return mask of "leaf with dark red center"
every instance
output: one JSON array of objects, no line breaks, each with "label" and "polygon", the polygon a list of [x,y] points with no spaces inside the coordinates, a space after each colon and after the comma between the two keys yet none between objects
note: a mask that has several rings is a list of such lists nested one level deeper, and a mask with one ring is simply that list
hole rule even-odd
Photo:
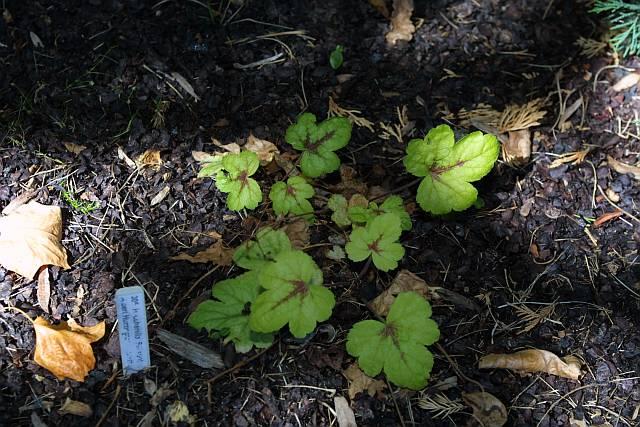
[{"label": "leaf with dark red center", "polygon": [[398,216],[392,213],[386,213],[372,219],[365,227],[355,227],[350,235],[350,239],[345,248],[347,254],[350,259],[354,261],[362,261],[371,256],[374,264],[379,270],[388,271],[397,268],[398,262],[404,256],[404,249],[398,241],[401,233],[401,222]]},{"label": "leaf with dark red center", "polygon": [[251,307],[250,326],[253,331],[266,333],[274,332],[288,324],[292,335],[298,338],[302,338],[314,330],[317,323],[327,320],[330,316],[335,303],[335,298],[332,292],[324,286],[322,272],[310,256],[300,251],[291,251],[278,254],[273,263],[261,271],[260,281],[265,291],[259,295]]},{"label": "leaf with dark red center", "polygon": [[455,137],[449,125],[441,125],[430,130],[424,139],[414,139],[407,145],[407,155],[404,160],[407,171],[416,176],[424,177],[417,191],[417,200],[422,209],[433,214],[445,214],[453,211],[461,211],[471,207],[477,198],[477,190],[471,183],[479,180],[491,171],[500,151],[500,145],[495,136],[479,132],[473,132],[455,143]]},{"label": "leaf with dark red center", "polygon": [[255,152],[244,151],[237,154],[230,153],[224,156],[221,163],[222,169],[216,173],[216,186],[221,192],[228,193],[227,200],[227,205],[229,209],[238,211],[245,208],[250,209],[255,209],[262,200],[262,193],[258,183],[253,179],[249,177],[257,171],[259,164],[259,159]]},{"label": "leaf with dark red center", "polygon": [[300,161],[300,168],[305,175],[312,178],[318,177],[336,170],[340,167],[340,158],[333,152],[347,145],[350,139],[352,126],[348,119],[341,117],[334,117],[317,124],[315,115],[307,112],[298,117],[297,122],[288,128],[284,139],[296,149],[303,152]]},{"label": "leaf with dark red center", "polygon": [[373,377],[384,371],[390,381],[399,386],[417,390],[423,388],[427,383],[433,364],[433,356],[425,346],[432,344],[439,339],[439,331],[438,326],[431,318],[431,308],[428,302],[415,292],[403,292],[398,295],[391,307],[385,322],[366,320],[356,323],[350,331],[347,337],[347,352],[358,359],[358,364],[364,373]]},{"label": "leaf with dark red center", "polygon": [[274,211],[278,215],[282,215],[291,214],[304,216],[313,219],[313,208],[308,199],[314,196],[315,192],[314,188],[301,176],[296,176],[288,178],[287,182],[278,182],[273,185],[269,194],[269,198],[271,199]]}]

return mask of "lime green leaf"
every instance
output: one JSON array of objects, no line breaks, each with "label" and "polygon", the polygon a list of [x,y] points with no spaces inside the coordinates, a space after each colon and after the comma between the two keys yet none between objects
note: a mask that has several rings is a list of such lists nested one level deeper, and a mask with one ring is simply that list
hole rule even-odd
[{"label": "lime green leaf", "polygon": [[344,47],[341,45],[336,45],[335,49],[332,51],[329,57],[330,66],[335,70],[339,69],[340,68],[342,64],[344,59],[343,56]]},{"label": "lime green leaf", "polygon": [[403,292],[398,295],[391,307],[385,322],[367,320],[356,323],[349,332],[347,339],[347,352],[358,359],[358,364],[365,373],[372,377],[383,371],[391,382],[399,386],[417,390],[426,386],[433,364],[433,356],[425,346],[432,344],[439,339],[439,331],[438,326],[431,318],[431,308],[428,302],[415,292]]},{"label": "lime green leaf", "polygon": [[269,196],[272,202],[274,211],[277,215],[285,215],[290,213],[296,215],[303,215],[312,218],[313,208],[308,199],[314,196],[315,192],[314,188],[301,176],[296,176],[288,178],[287,182],[277,182],[272,187]]},{"label": "lime green leaf", "polygon": [[345,197],[339,194],[334,194],[328,199],[327,206],[332,212],[331,218],[334,223],[340,227],[346,227],[352,224],[347,211],[348,203]]},{"label": "lime green leaf", "polygon": [[402,198],[394,195],[395,196],[390,196],[380,205],[374,202],[372,202],[367,205],[357,205],[351,206],[351,202],[349,203],[348,216],[352,223],[359,224],[363,224],[367,223],[377,216],[387,213],[395,214],[400,220],[402,230],[410,230],[412,227],[411,219],[404,206]]},{"label": "lime green leaf", "polygon": [[221,192],[228,193],[227,202],[229,209],[238,211],[245,208],[252,209],[256,208],[262,200],[262,193],[258,184],[254,179],[250,178],[257,170],[259,166],[259,159],[255,152],[245,151],[236,154],[229,153],[222,158],[222,169],[217,172],[216,177],[216,186]]},{"label": "lime green leaf", "polygon": [[261,272],[261,284],[266,290],[258,296],[251,308],[250,325],[252,330],[265,333],[276,331],[288,324],[293,336],[301,338],[314,330],[317,323],[327,320],[330,316],[335,303],[335,298],[332,292],[323,285],[322,272],[310,256],[300,251],[290,251],[277,254],[275,261]]},{"label": "lime green leaf", "polygon": [[217,173],[223,169],[222,162],[224,155],[210,155],[205,162],[202,163],[202,166],[197,176],[198,178],[209,177],[214,177]]},{"label": "lime green leaf", "polygon": [[407,170],[414,175],[424,177],[417,191],[417,200],[422,209],[433,214],[445,214],[453,211],[462,211],[472,206],[477,197],[477,190],[470,183],[478,180],[485,176],[492,168],[499,155],[500,145],[495,136],[479,132],[473,132],[456,142],[453,132],[448,125],[441,125],[429,131],[424,139],[417,139],[410,141],[404,163]]},{"label": "lime green leaf", "polygon": [[337,170],[340,165],[340,160],[334,152],[347,145],[351,136],[351,123],[348,119],[341,117],[334,117],[317,124],[315,114],[305,113],[298,118],[297,122],[288,128],[284,139],[297,150],[303,151],[300,161],[300,168],[306,176],[314,178]]},{"label": "lime green leaf", "polygon": [[350,236],[350,241],[345,247],[348,257],[354,261],[362,261],[371,256],[374,264],[379,270],[388,271],[397,268],[398,262],[404,255],[404,249],[398,241],[401,233],[401,228],[400,219],[394,214],[387,213],[376,217],[369,222],[365,227],[358,227],[353,229]]},{"label": "lime green leaf", "polygon": [[215,300],[209,300],[199,304],[195,311],[189,316],[188,323],[196,329],[205,329],[210,332],[217,331],[219,335],[225,337],[224,342],[233,342],[238,352],[244,353],[250,351],[254,345],[259,348],[266,348],[272,344],[273,335],[254,332],[249,328],[249,312],[248,308],[256,299],[260,291],[259,276],[258,272],[247,272],[237,277],[222,281],[214,285],[212,293]]},{"label": "lime green leaf", "polygon": [[234,252],[233,259],[236,265],[249,270],[262,270],[273,262],[276,256],[282,252],[286,252],[292,249],[291,243],[285,232],[281,230],[274,230],[268,226],[258,231],[254,240],[247,241],[240,245]]}]

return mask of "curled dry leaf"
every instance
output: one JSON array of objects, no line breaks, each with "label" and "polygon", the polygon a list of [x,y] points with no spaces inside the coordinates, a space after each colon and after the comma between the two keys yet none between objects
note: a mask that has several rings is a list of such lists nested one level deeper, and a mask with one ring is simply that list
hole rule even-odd
[{"label": "curled dry leaf", "polygon": [[42,310],[49,314],[49,307],[51,291],[49,270],[47,266],[42,266],[38,273],[38,280],[37,297],[38,303]]},{"label": "curled dry leaf", "polygon": [[64,142],[65,149],[70,152],[77,155],[87,148],[86,146],[69,142]]},{"label": "curled dry leaf", "polygon": [[145,151],[145,152],[138,156],[135,162],[139,168],[150,166],[154,167],[158,167],[163,164],[160,155],[160,151],[156,149],[149,149]]},{"label": "curled dry leaf", "polygon": [[511,131],[508,132],[508,141],[502,145],[502,152],[504,160],[507,164],[519,166],[528,163],[531,153],[531,133],[529,129],[521,129],[523,130]]},{"label": "curled dry leaf", "polygon": [[618,161],[609,155],[607,157],[607,162],[611,167],[613,169],[617,172],[623,174],[631,174],[636,180],[640,180],[640,167],[628,164]]},{"label": "curled dry leaf", "polygon": [[613,90],[617,92],[625,90],[630,88],[634,86],[640,82],[640,74],[636,73],[629,73],[616,82],[612,87]]},{"label": "curled dry leaf", "polygon": [[299,219],[286,225],[283,230],[290,240],[293,248],[301,250],[308,246],[310,241],[309,225],[308,221],[303,219]]},{"label": "curled dry leaf", "polygon": [[101,322],[95,326],[85,327],[80,326],[72,319],[67,322],[61,322],[57,325],[51,325],[45,318],[39,317],[33,321],[36,335],[36,343],[34,355],[34,362],[53,373],[59,379],[69,378],[81,382],[95,366],[95,358],[90,344],[102,338],[105,332],[105,321]]},{"label": "curled dry leaf", "polygon": [[391,306],[395,300],[396,296],[400,293],[413,291],[426,298],[429,296],[429,287],[424,280],[407,270],[401,270],[396,276],[389,287],[383,292],[370,302],[369,306],[372,311],[378,315],[383,317],[387,315]]},{"label": "curled dry leaf", "polygon": [[85,417],[89,417],[93,415],[93,411],[91,407],[87,404],[83,402],[79,401],[73,400],[67,397],[64,403],[59,411],[62,414],[68,414],[80,416]]},{"label": "curled dry leaf", "polygon": [[278,148],[271,141],[264,140],[257,138],[251,133],[248,138],[244,147],[246,150],[255,152],[257,155],[261,165],[265,165],[271,162],[276,154],[280,154]]},{"label": "curled dry leaf", "polygon": [[549,351],[536,349],[529,349],[510,354],[490,354],[485,356],[480,359],[478,368],[482,369],[501,368],[513,370],[521,373],[542,372],[570,379],[577,380],[581,374],[580,368],[581,364],[580,360],[573,356],[567,356],[562,359]]},{"label": "curled dry leaf", "polygon": [[222,266],[230,266],[232,263],[233,252],[236,250],[225,246],[223,240],[218,240],[208,248],[193,255],[186,253],[181,253],[170,258],[170,260],[178,261],[182,260],[194,263],[211,263]]},{"label": "curled dry leaf", "polygon": [[394,46],[398,40],[410,41],[416,29],[411,20],[411,18],[414,8],[413,0],[394,0],[393,5],[393,12],[391,18],[391,29],[385,36],[387,43]]},{"label": "curled dry leaf", "polygon": [[15,272],[31,280],[43,265],[55,265],[66,269],[70,268],[65,251],[61,244],[62,230],[62,217],[60,208],[56,206],[46,206],[33,201],[12,210],[10,214],[0,218],[0,263],[7,269]]},{"label": "curled dry leaf", "polygon": [[506,424],[508,417],[505,405],[497,398],[491,394],[486,392],[476,392],[472,393],[466,393],[462,395],[464,402],[473,409],[473,417],[480,422],[483,427],[501,427]]},{"label": "curled dry leaf", "polygon": [[354,363],[342,372],[349,382],[348,394],[350,399],[353,400],[358,393],[362,392],[366,392],[372,397],[386,388],[386,383],[383,381],[374,379],[366,375],[359,367],[357,363]]}]

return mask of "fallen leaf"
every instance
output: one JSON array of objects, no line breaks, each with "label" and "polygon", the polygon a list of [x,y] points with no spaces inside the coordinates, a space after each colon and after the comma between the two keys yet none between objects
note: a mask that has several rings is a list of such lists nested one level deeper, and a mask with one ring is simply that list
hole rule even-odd
[{"label": "fallen leaf", "polygon": [[46,206],[33,201],[12,210],[10,214],[0,218],[0,263],[7,269],[15,272],[31,280],[43,265],[55,265],[66,269],[70,268],[65,250],[61,245],[62,229],[62,218],[60,206]]},{"label": "fallen leaf", "polygon": [[345,259],[346,255],[343,248],[341,246],[337,245],[333,245],[332,248],[326,250],[325,252],[325,256],[330,259],[335,261],[339,261]]},{"label": "fallen leaf", "polygon": [[261,165],[265,165],[271,162],[276,154],[279,154],[279,150],[273,143],[269,141],[256,138],[253,134],[250,134],[243,148],[256,153],[259,159]]},{"label": "fallen leaf", "polygon": [[640,74],[636,73],[629,73],[617,81],[612,87],[613,90],[617,92],[625,90],[630,88],[636,85],[640,80]]},{"label": "fallen leaf", "polygon": [[35,33],[31,31],[29,33],[32,43],[35,48],[44,48],[44,45],[41,40],[39,36]]},{"label": "fallen leaf", "polygon": [[357,363],[353,363],[342,373],[349,382],[348,394],[349,398],[353,400],[358,393],[366,392],[373,397],[376,393],[381,392],[386,388],[386,384],[384,381],[371,378],[362,372]]},{"label": "fallen leaf", "polygon": [[490,354],[481,358],[479,362],[479,369],[503,368],[513,370],[519,372],[544,372],[549,374],[571,379],[577,380],[581,374],[580,368],[582,363],[574,356],[567,356],[562,359],[549,351],[536,349],[529,349],[510,354]]},{"label": "fallen leaf", "polygon": [[635,179],[640,180],[640,167],[632,165],[627,164],[616,160],[608,154],[607,159],[607,163],[617,172],[623,174],[632,174]]},{"label": "fallen leaf", "polygon": [[80,326],[72,319],[66,322],[61,322],[57,325],[51,325],[45,318],[37,317],[33,323],[36,335],[36,343],[34,355],[34,362],[53,373],[59,379],[69,378],[81,382],[95,366],[95,358],[90,344],[102,338],[105,332],[105,321],[101,322],[95,326],[85,327]]},{"label": "fallen leaf", "polygon": [[196,417],[190,414],[188,406],[180,400],[176,400],[167,406],[166,414],[170,421],[176,424],[181,423],[194,424]]},{"label": "fallen leaf", "polygon": [[305,248],[309,245],[310,240],[309,225],[308,221],[304,219],[299,219],[284,226],[283,230],[290,240],[293,248],[301,250]]},{"label": "fallen leaf", "polygon": [[64,142],[65,149],[70,152],[74,154],[79,154],[88,147],[85,146],[69,142]]},{"label": "fallen leaf", "polygon": [[232,259],[235,249],[226,247],[222,240],[218,240],[205,250],[198,252],[193,256],[185,252],[172,257],[169,259],[176,261],[188,261],[194,263],[211,263],[222,266],[230,266],[232,263]]},{"label": "fallen leaf", "polygon": [[357,178],[357,173],[355,169],[347,165],[340,165],[340,172],[341,182],[331,187],[331,190],[341,194],[348,199],[355,194],[366,194],[368,191],[368,185]]},{"label": "fallen leaf", "polygon": [[51,291],[49,271],[47,265],[40,268],[38,275],[38,280],[37,297],[38,303],[42,310],[49,314],[49,307]]},{"label": "fallen leaf", "polygon": [[391,29],[385,36],[387,43],[394,46],[398,40],[410,41],[415,31],[415,27],[411,21],[411,18],[414,8],[413,0],[394,0],[393,5],[393,12],[391,18]]},{"label": "fallen leaf", "polygon": [[517,166],[525,164],[529,161],[531,153],[531,131],[527,129],[523,129],[521,130],[511,131],[507,132],[509,137],[507,143],[502,144],[502,152],[504,161],[508,164]]},{"label": "fallen leaf", "polygon": [[117,147],[117,154],[119,159],[124,161],[130,168],[135,169],[137,168],[136,162],[133,161],[124,151],[121,147]]},{"label": "fallen leaf", "polygon": [[180,356],[203,368],[208,369],[215,368],[220,369],[224,367],[222,359],[218,353],[212,350],[183,337],[172,333],[163,329],[158,329],[156,332],[159,339],[166,345],[168,349]]},{"label": "fallen leaf", "polygon": [[148,149],[137,157],[135,163],[140,168],[151,166],[156,167],[162,165],[161,155],[159,150],[155,149]]},{"label": "fallen leaf", "polygon": [[236,154],[240,153],[241,149],[241,148],[237,143],[223,144],[218,140],[212,136],[211,141],[211,142],[218,147],[223,149],[228,152],[235,154]]},{"label": "fallen leaf", "polygon": [[620,217],[623,213],[620,209],[614,210],[616,211],[606,213],[597,218],[592,224],[593,228],[597,228],[601,226],[607,222],[616,218]]},{"label": "fallen leaf", "polygon": [[340,396],[335,396],[334,401],[335,413],[338,424],[339,427],[357,427],[355,416],[353,411],[344,397]]},{"label": "fallen leaf", "polygon": [[93,415],[93,411],[91,407],[87,404],[79,401],[73,400],[67,397],[59,412],[64,415],[68,414],[80,416],[85,417],[89,417]]},{"label": "fallen leaf", "polygon": [[380,316],[386,316],[397,295],[403,292],[416,292],[427,299],[430,293],[429,287],[424,280],[407,270],[401,270],[396,276],[389,287],[369,303],[369,308],[375,313]]},{"label": "fallen leaf", "polygon": [[476,392],[472,393],[463,393],[462,397],[465,403],[473,409],[473,417],[480,422],[483,427],[501,427],[506,424],[508,417],[505,405],[497,398],[491,394],[486,392]]},{"label": "fallen leaf", "polygon": [[170,186],[166,185],[163,189],[158,192],[153,198],[150,203],[151,208],[152,207],[160,203],[166,198],[170,191]]}]

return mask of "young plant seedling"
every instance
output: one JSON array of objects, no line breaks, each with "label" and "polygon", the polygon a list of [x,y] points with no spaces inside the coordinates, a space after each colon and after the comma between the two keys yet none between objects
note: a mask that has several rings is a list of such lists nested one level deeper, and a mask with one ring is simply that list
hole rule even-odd
[{"label": "young plant seedling", "polygon": [[262,193],[258,183],[253,179],[249,177],[257,171],[259,164],[259,160],[256,153],[248,151],[244,151],[237,154],[229,153],[223,157],[221,163],[222,167],[216,174],[216,186],[221,192],[228,193],[227,200],[227,205],[229,209],[237,211],[244,209],[255,209],[262,200]]},{"label": "young plant seedling", "polygon": [[339,227],[346,227],[353,224],[358,225],[364,225],[376,217],[386,213],[390,213],[396,215],[400,220],[402,231],[409,231],[412,227],[412,223],[409,215],[404,206],[403,200],[400,196],[394,195],[387,197],[381,205],[374,202],[368,202],[363,195],[355,194],[348,202],[345,197],[339,194],[334,194],[329,199],[327,205],[329,209],[333,212],[331,218]]},{"label": "young plant seedling", "polygon": [[270,346],[273,340],[273,334],[256,333],[249,328],[249,308],[260,293],[259,274],[254,271],[250,271],[234,278],[219,282],[213,286],[212,295],[216,300],[203,301],[190,316],[188,320],[189,325],[197,329],[203,328],[224,338],[224,343],[233,342],[237,351],[243,353],[250,351],[254,346],[258,348],[265,348]]},{"label": "young plant seedling", "polygon": [[424,177],[417,190],[417,200],[422,209],[433,214],[439,215],[448,213],[452,211],[462,211],[472,206],[478,195],[476,188],[470,183],[480,179],[489,173],[498,157],[500,150],[500,145],[495,136],[478,131],[470,134],[456,142],[452,129],[447,125],[442,125],[430,130],[424,139],[415,139],[410,142],[407,148],[407,155],[404,160],[404,164],[408,172],[419,177]]},{"label": "young plant seedling", "polygon": [[362,261],[371,256],[374,265],[381,271],[388,271],[397,268],[398,262],[404,255],[404,249],[398,241],[402,231],[400,219],[395,215],[391,213],[387,213],[374,218],[363,227],[358,227],[354,228],[350,235],[350,241],[346,244],[345,249],[347,254],[350,259],[357,262]]},{"label": "young plant seedling", "polygon": [[269,198],[271,199],[274,211],[278,215],[282,215],[291,214],[303,216],[311,220],[313,219],[313,208],[308,199],[312,198],[315,193],[314,189],[301,175],[288,178],[287,182],[278,182],[273,185],[269,194]]},{"label": "young plant seedling", "polygon": [[254,240],[245,242],[236,249],[233,256],[234,263],[240,267],[249,270],[262,270],[272,264],[275,260],[276,256],[282,252],[287,252],[292,250],[291,242],[285,232],[281,230],[274,230],[268,226],[258,231]]},{"label": "young plant seedling", "polygon": [[332,51],[329,57],[330,66],[335,70],[337,70],[342,66],[344,58],[343,57],[344,47],[341,45],[336,45],[335,49]]},{"label": "young plant seedling", "polygon": [[418,390],[426,386],[433,364],[433,355],[425,346],[435,343],[439,338],[440,333],[436,322],[431,319],[431,308],[428,302],[418,294],[414,292],[403,292],[396,297],[384,322],[373,320],[360,321],[353,326],[347,337],[347,352],[358,359],[358,364],[364,373],[372,377],[383,371],[391,382],[401,387]]},{"label": "young plant seedling", "polygon": [[262,286],[266,290],[257,297],[251,308],[249,323],[252,330],[265,333],[277,331],[287,324],[292,335],[297,338],[302,338],[314,330],[317,323],[329,319],[336,301],[332,292],[324,286],[322,272],[310,256],[298,250],[279,253],[272,264],[261,271],[260,281]]},{"label": "young plant seedling", "polygon": [[317,124],[315,115],[307,112],[298,117],[297,122],[288,128],[285,137],[286,142],[292,145],[295,149],[303,152],[300,161],[300,167],[303,174],[312,179],[334,171],[340,167],[340,160],[335,151],[347,145],[350,139],[352,125],[348,119],[341,117],[334,117]]}]

